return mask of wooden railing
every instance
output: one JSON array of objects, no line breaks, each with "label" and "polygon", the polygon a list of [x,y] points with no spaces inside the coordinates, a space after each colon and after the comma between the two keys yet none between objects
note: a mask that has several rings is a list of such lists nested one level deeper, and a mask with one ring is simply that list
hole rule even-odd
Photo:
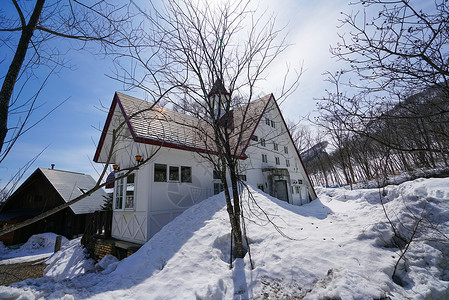
[{"label": "wooden railing", "polygon": [[88,218],[86,226],[81,242],[84,246],[88,247],[88,244],[93,240],[91,239],[95,237],[102,238],[111,238],[112,220],[112,216],[113,210],[103,210],[101,211],[96,211],[90,216]]}]

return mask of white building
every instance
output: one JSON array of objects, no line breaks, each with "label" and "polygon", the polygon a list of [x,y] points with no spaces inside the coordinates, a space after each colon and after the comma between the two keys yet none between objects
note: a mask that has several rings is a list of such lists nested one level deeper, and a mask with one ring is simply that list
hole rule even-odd
[{"label": "white building", "polygon": [[[144,164],[127,178],[116,181],[114,191],[112,236],[118,239],[141,244],[146,242],[165,225],[189,207],[221,191],[221,184],[214,174],[212,166],[204,157],[204,153],[214,152],[204,146],[210,138],[197,128],[204,128],[204,121],[121,93],[116,92],[94,158],[95,162],[115,164],[120,171],[136,164],[136,156],[145,158],[152,157],[149,163]],[[243,128],[244,132],[241,146],[240,166],[240,176],[250,184],[279,199],[295,205],[301,205],[315,199],[316,195],[273,95],[270,94],[233,111],[232,125],[234,129]],[[241,115],[244,110],[253,118],[245,120],[244,126],[240,126]],[[214,97],[212,88],[210,96]]]}]

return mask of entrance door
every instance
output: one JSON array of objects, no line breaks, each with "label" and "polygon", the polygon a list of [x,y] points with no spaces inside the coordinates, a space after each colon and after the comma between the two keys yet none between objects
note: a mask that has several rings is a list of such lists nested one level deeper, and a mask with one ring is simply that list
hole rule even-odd
[{"label": "entrance door", "polygon": [[286,180],[277,180],[279,181],[275,181],[275,186],[277,198],[280,200],[288,202],[288,195],[287,184]]}]

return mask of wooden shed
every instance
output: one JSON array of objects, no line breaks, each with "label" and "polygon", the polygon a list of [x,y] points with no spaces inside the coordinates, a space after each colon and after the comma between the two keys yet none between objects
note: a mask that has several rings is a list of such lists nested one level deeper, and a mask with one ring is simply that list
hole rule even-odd
[{"label": "wooden shed", "polygon": [[[50,209],[72,200],[91,188],[95,186],[95,181],[90,175],[66,171],[52,169],[38,168],[5,202],[0,209],[0,228],[4,228],[40,214]],[[52,232],[70,238],[83,233],[85,228],[88,216],[95,211],[100,210],[107,196],[103,190],[99,190],[90,196],[80,201],[61,211],[35,223],[0,237],[0,240],[6,244],[15,244],[27,241],[30,236],[34,234],[46,232]]]}]

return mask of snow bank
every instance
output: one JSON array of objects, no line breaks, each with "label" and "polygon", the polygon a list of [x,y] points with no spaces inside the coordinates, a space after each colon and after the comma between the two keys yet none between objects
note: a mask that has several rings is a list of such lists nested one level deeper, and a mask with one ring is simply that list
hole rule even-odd
[{"label": "snow bank", "polygon": [[[441,234],[449,235],[449,179],[419,179],[396,186],[390,186],[382,190],[373,189],[369,190],[319,189],[319,199],[301,207],[293,206],[250,188],[255,200],[246,200],[243,206],[250,243],[253,269],[248,255],[233,261],[233,268],[229,269],[230,247],[230,233],[223,195],[214,196],[189,209],[165,227],[133,255],[119,262],[105,260],[90,272],[65,280],[59,279],[72,276],[60,271],[57,276],[24,281],[11,287],[0,287],[0,296],[5,295],[16,300],[21,294],[25,297],[60,299],[66,297],[100,299],[282,299],[290,298],[321,299],[337,298],[346,299],[368,299],[389,297],[393,299],[445,299],[449,297],[449,287],[447,257],[449,247]],[[425,218],[406,254],[407,259],[400,262],[395,283],[392,277],[400,252],[394,245],[394,234],[386,220],[380,199],[385,203],[385,209],[398,229],[399,233],[407,238],[421,216]],[[76,264],[77,249],[70,253],[68,244],[60,254],[59,263],[55,256],[54,262],[60,268],[69,269]]]},{"label": "snow bank", "polygon": [[[33,261],[41,259],[46,258],[53,254],[57,235],[53,233],[43,233],[31,236],[27,242],[17,249],[11,249],[2,245],[4,247],[0,247],[0,264],[12,264]],[[64,237],[62,237],[61,244],[64,245],[68,240]]]},{"label": "snow bank", "polygon": [[44,275],[49,277],[53,277],[56,281],[64,279],[69,279],[92,270],[95,263],[93,259],[86,259],[87,255],[85,251],[82,247],[80,243],[81,238],[77,238],[66,243],[61,248],[61,250],[55,253],[49,258],[44,263],[49,264],[45,270]]}]

